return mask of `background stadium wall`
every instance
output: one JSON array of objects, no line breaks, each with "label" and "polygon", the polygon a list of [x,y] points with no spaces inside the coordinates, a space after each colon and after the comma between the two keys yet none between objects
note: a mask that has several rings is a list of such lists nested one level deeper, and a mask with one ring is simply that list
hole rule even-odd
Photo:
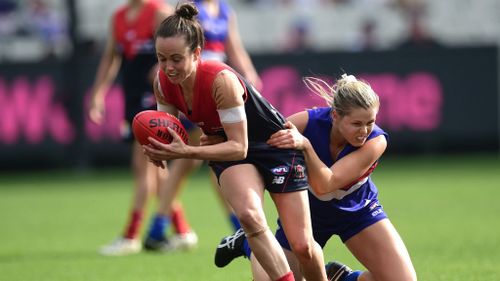
[{"label": "background stadium wall", "polygon": [[[355,53],[309,53],[296,55],[259,54],[252,57],[264,83],[262,94],[286,115],[313,106],[321,106],[325,103],[306,89],[301,81],[301,77],[311,75],[331,80],[345,72],[355,75],[369,82],[381,97],[382,105],[378,123],[390,133],[390,146],[388,154],[425,153],[486,152],[499,153],[500,134],[498,50],[495,46],[471,48],[439,48],[428,50],[409,50]],[[98,56],[73,58],[63,62],[57,61],[33,64],[0,64],[0,169],[63,167],[87,167],[103,165],[128,165],[129,150],[128,145],[120,141],[121,124],[120,120],[123,115],[123,96],[118,82],[107,96],[107,108],[108,116],[103,126],[97,127],[86,118],[85,111],[86,100],[98,60]]]}]

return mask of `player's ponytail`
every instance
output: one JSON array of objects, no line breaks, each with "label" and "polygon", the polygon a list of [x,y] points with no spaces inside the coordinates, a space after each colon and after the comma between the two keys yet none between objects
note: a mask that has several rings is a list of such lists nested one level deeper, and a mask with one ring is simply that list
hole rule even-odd
[{"label": "player's ponytail", "polygon": [[304,77],[302,80],[308,89],[322,98],[327,102],[328,106],[332,106],[334,101],[334,88],[327,83],[323,80],[315,77]]},{"label": "player's ponytail", "polygon": [[303,80],[307,88],[320,96],[341,116],[346,115],[354,108],[362,108],[367,109],[380,106],[379,97],[373,90],[368,83],[357,79],[355,76],[351,75],[343,74],[340,79],[338,79],[335,85],[331,86],[323,80],[313,77],[305,77]]}]

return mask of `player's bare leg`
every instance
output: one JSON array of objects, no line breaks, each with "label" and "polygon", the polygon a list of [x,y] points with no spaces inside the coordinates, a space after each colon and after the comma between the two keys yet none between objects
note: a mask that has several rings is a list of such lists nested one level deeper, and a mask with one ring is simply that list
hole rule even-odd
[{"label": "player's bare leg", "polygon": [[[283,248],[289,265],[294,274],[295,281],[305,281],[302,274],[300,269],[300,265],[293,252]],[[264,270],[260,264],[256,259],[252,253],[250,258],[252,266],[252,273],[255,280],[264,281],[272,281]]]},{"label": "player's bare leg", "polygon": [[[283,250],[268,227],[267,221],[263,210],[264,184],[258,170],[252,165],[244,164],[230,167],[223,172],[220,177],[221,192],[235,212],[247,236],[248,242],[255,256],[272,280],[277,280],[285,276],[291,272],[286,260]],[[245,181],[241,181],[241,175],[246,175]]]},{"label": "player's bare leg", "polygon": [[401,238],[392,224],[388,219],[384,219],[366,228],[359,233],[347,240],[345,244],[357,259],[366,267],[368,271],[362,273],[358,280],[363,281],[379,280],[390,281],[416,281],[417,279],[415,270],[413,266],[408,252]]},{"label": "player's bare leg", "polygon": [[234,213],[233,209],[231,207],[224,198],[221,192],[217,179],[215,175],[211,170],[210,173],[210,177],[212,182],[212,186],[219,200],[220,204],[223,208],[227,218],[228,218],[232,227],[235,231],[242,227],[241,226],[239,222],[239,221]]},{"label": "player's bare leg", "polygon": [[283,229],[286,235],[293,252],[300,264],[302,273],[307,280],[320,280],[327,281],[326,276],[326,272],[324,266],[323,253],[321,247],[313,240],[312,227],[310,219],[310,211],[307,190],[285,193],[270,193],[276,205]]}]

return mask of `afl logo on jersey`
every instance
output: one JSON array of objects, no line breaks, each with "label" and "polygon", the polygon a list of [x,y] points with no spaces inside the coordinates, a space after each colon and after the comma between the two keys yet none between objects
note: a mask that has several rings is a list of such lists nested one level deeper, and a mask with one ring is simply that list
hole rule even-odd
[{"label": "afl logo on jersey", "polygon": [[279,166],[277,167],[276,167],[271,170],[273,174],[278,175],[283,175],[287,173],[288,173],[289,169],[289,167],[287,166]]}]

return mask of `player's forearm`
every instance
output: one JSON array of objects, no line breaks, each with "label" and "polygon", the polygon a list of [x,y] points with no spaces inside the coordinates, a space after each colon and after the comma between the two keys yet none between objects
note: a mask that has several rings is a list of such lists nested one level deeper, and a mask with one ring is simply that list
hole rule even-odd
[{"label": "player's forearm", "polygon": [[190,146],[190,148],[187,156],[189,158],[213,161],[235,161],[245,159],[247,155],[248,145],[244,144],[234,141],[228,141],[212,145],[200,146]]},{"label": "player's forearm", "polygon": [[305,138],[303,151],[308,173],[308,180],[309,184],[313,190],[315,194],[321,195],[330,192],[329,187],[333,174],[330,168],[325,165],[318,156],[314,150],[310,141],[306,138]]},{"label": "player's forearm", "polygon": [[116,77],[118,72],[120,61],[119,59],[115,59],[114,56],[106,55],[101,61],[99,65],[94,84],[93,91],[94,95],[102,95],[110,86]]}]

